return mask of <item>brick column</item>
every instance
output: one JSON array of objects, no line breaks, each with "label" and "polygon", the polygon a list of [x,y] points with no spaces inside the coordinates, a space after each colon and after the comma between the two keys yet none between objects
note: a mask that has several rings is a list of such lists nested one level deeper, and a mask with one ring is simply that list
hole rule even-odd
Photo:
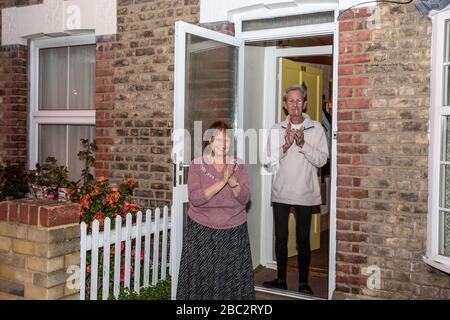
[{"label": "brick column", "polygon": [[369,86],[369,78],[366,72],[365,65],[370,62],[370,55],[364,50],[365,43],[371,40],[371,33],[366,27],[364,21],[370,14],[366,8],[348,12],[341,17],[340,22],[339,57],[338,126],[337,167],[337,227],[336,238],[337,242],[336,269],[336,286],[338,290],[350,293],[359,293],[360,287],[366,285],[367,277],[362,274],[362,266],[367,265],[367,257],[361,250],[361,245],[367,241],[367,234],[361,232],[361,226],[367,219],[367,212],[361,207],[361,200],[368,198],[368,189],[361,184],[362,178],[368,177],[369,169],[362,160],[369,150],[369,146],[363,142],[363,137],[369,128],[369,123],[363,116],[364,112],[371,107],[371,101],[367,95],[367,90]]},{"label": "brick column", "polygon": [[78,290],[71,290],[65,285],[70,274],[65,273],[69,265],[79,265],[80,244],[79,225],[79,204],[48,201],[30,199],[0,202],[0,293],[13,295],[17,298],[45,300],[68,299],[79,299]]},{"label": "brick column", "polygon": [[113,35],[97,37],[96,60],[96,138],[98,149],[95,155],[96,159],[96,175],[101,176],[110,177],[110,162],[114,160],[114,146],[113,133],[114,121],[111,115],[114,108],[114,95],[115,89],[113,83],[114,70],[113,65],[114,52],[113,52],[116,36]]},{"label": "brick column", "polygon": [[28,101],[27,92],[27,63],[28,47],[20,45],[8,46],[0,47],[0,163],[7,161],[14,163],[19,162],[26,162],[27,156],[27,105]]}]

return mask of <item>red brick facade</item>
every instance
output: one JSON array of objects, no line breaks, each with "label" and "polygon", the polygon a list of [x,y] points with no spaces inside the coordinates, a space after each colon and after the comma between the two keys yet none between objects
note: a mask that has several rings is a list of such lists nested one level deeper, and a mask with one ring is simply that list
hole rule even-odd
[{"label": "red brick facade", "polygon": [[[10,162],[13,163],[20,162],[27,163],[27,145],[28,91],[28,76],[27,72],[28,56],[28,47],[21,45],[13,45],[11,46],[0,46],[0,163]],[[0,0],[0,10],[4,8],[15,6],[24,6],[42,3],[42,0]],[[1,14],[0,16],[0,40],[1,38]]]},{"label": "red brick facade", "polygon": [[20,45],[0,47],[0,162],[27,162],[27,106],[28,102],[27,83],[28,79],[27,72],[27,63],[28,47]]},{"label": "red brick facade", "polygon": [[114,54],[114,43],[117,36],[106,36],[102,37],[97,37],[96,70],[96,140],[98,149],[95,155],[96,159],[96,175],[99,176],[111,177],[110,162],[114,160],[114,156],[112,148],[114,144],[113,132],[114,124],[111,114],[114,109],[114,97],[115,88],[113,84],[113,78],[116,70],[113,68]]},{"label": "red brick facade", "polygon": [[350,11],[341,16],[340,21],[338,81],[338,120],[337,175],[337,193],[336,252],[336,282],[337,289],[345,292],[360,293],[358,289],[366,284],[367,278],[362,273],[362,266],[367,265],[367,256],[361,253],[361,244],[366,244],[368,236],[361,233],[361,224],[367,221],[369,213],[361,210],[360,200],[368,198],[368,189],[361,186],[361,179],[369,175],[369,168],[363,165],[362,156],[368,153],[368,145],[362,143],[361,133],[368,132],[369,126],[367,120],[363,118],[362,111],[370,108],[371,102],[365,94],[369,85],[369,78],[365,70],[365,64],[371,61],[364,49],[364,43],[371,41],[371,33],[362,22],[369,14],[366,8],[353,11]]}]

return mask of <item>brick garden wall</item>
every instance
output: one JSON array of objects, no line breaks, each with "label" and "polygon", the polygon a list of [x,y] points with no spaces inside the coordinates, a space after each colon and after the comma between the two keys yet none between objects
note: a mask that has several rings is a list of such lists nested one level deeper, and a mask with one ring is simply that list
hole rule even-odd
[{"label": "brick garden wall", "polygon": [[[340,21],[339,94],[338,128],[337,227],[337,290],[348,294],[400,299],[421,298],[450,298],[450,277],[428,267],[421,260],[425,253],[427,218],[427,176],[429,92],[431,39],[431,20],[421,16],[413,4],[400,6],[381,5],[381,20],[372,25],[373,15],[366,9],[360,9],[344,15]],[[364,268],[371,265],[376,265],[381,268],[381,290],[371,290],[366,287],[367,277]]]},{"label": "brick garden wall", "polygon": [[72,289],[67,284],[70,274],[66,272],[69,266],[77,266],[80,262],[80,242],[79,209],[78,204],[62,203],[55,201],[32,200],[0,201],[0,298],[4,293],[16,298],[44,300],[69,299],[79,299],[78,290]]}]

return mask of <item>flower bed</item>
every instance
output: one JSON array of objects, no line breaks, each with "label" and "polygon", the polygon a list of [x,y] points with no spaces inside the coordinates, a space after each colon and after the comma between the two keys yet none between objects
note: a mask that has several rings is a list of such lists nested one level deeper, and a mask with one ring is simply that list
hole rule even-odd
[{"label": "flower bed", "polygon": [[94,183],[87,192],[83,193],[79,190],[69,189],[69,197],[74,201],[78,201],[80,208],[80,216],[81,220],[90,226],[94,220],[99,220],[100,230],[104,223],[104,219],[108,217],[111,219],[112,227],[114,227],[114,218],[121,215],[124,219],[127,213],[136,214],[140,207],[137,204],[133,203],[132,194],[135,184],[132,179],[125,179],[118,187],[110,184],[107,178],[102,176],[96,178]]}]

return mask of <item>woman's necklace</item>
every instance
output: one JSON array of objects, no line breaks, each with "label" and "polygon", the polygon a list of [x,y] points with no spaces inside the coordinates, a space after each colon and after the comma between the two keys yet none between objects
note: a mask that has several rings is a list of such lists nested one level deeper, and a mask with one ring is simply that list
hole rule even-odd
[{"label": "woman's necklace", "polygon": [[[214,169],[217,173],[221,173],[223,172],[224,164],[220,164],[218,165],[222,168],[220,169],[218,169],[216,165],[217,165],[215,159],[210,157],[210,158],[206,159],[208,160],[207,163],[212,165]],[[201,170],[205,175],[214,180],[218,180],[218,178],[214,175],[209,172],[206,168],[204,164],[205,163],[202,163]]]}]

